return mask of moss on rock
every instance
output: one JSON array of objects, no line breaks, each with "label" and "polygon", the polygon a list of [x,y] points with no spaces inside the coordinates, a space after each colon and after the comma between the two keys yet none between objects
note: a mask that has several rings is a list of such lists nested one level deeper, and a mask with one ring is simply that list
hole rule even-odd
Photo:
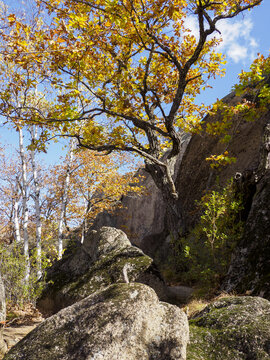
[{"label": "moss on rock", "polygon": [[159,302],[155,292],[150,287],[137,283],[123,284],[114,284],[62,310],[42,323],[11,349],[4,360],[16,360],[20,359],[35,360],[59,360],[92,359],[109,360],[151,360],[155,359],[164,360],[185,360],[188,337],[188,325],[187,318],[183,311],[175,306]]},{"label": "moss on rock", "polygon": [[37,304],[39,309],[45,316],[53,314],[61,309],[74,303],[114,283],[133,282],[135,281],[148,284],[154,288],[163,300],[165,291],[165,285],[162,279],[153,271],[153,260],[147,256],[139,249],[131,245],[125,234],[120,230],[104,227],[98,231],[94,231],[88,236],[86,244],[74,246],[63,259],[56,263],[53,268],[48,274],[48,284]]},{"label": "moss on rock", "polygon": [[270,358],[270,301],[257,297],[228,297],[217,301],[207,307],[190,321],[190,343],[188,347],[187,360],[266,360]]}]

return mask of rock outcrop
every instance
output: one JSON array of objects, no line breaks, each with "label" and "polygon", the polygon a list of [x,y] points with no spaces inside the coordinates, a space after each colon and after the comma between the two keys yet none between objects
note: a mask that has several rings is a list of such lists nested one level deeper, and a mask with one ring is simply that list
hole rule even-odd
[{"label": "rock outcrop", "polygon": [[[249,177],[259,169],[262,155],[261,151],[264,138],[265,127],[270,118],[270,112],[264,114],[253,122],[237,118],[233,120],[237,129],[231,133],[231,141],[228,143],[221,142],[219,136],[212,136],[205,133],[203,135],[194,135],[191,139],[184,154],[178,174],[176,182],[179,195],[179,206],[182,210],[183,216],[183,227],[187,230],[193,227],[196,223],[200,214],[197,208],[196,201],[200,201],[202,196],[208,191],[217,186],[222,186],[226,185],[229,179],[235,177],[236,174],[244,175],[245,179]],[[236,162],[226,166],[222,166],[216,169],[212,169],[206,159],[211,156],[223,153],[226,149],[230,156],[236,157]],[[236,104],[240,99],[232,93],[223,99],[225,103]],[[204,123],[222,121],[221,114],[213,116],[208,116],[204,119]],[[254,193],[247,194],[252,200],[255,190],[249,189]]]},{"label": "rock outcrop", "polygon": [[[148,255],[152,257],[163,242],[167,234],[165,227],[165,207],[161,192],[154,183],[150,174],[143,169],[142,169],[137,173],[141,178],[140,183],[145,190],[145,194],[141,196],[137,194],[130,195],[122,197],[122,208],[118,209],[115,213],[110,214],[105,212],[98,215],[95,221],[93,228],[98,229],[103,226],[109,226],[121,229],[127,234],[132,244],[133,244],[139,247]],[[182,150],[174,166],[174,178],[176,177],[185,151],[190,139],[190,134],[183,134],[182,145]]]},{"label": "rock outcrop", "polygon": [[[186,233],[194,227],[199,218],[200,213],[196,204],[206,192],[214,189],[219,186],[224,187],[230,178],[235,178],[237,187],[243,199],[244,209],[241,214],[241,219],[244,223],[244,235],[235,249],[228,275],[222,286],[223,290],[263,296],[270,299],[270,292],[269,288],[270,280],[270,228],[269,224],[270,210],[270,183],[269,179],[270,163],[270,111],[268,111],[252,122],[239,118],[234,119],[237,130],[232,133],[231,141],[227,144],[220,142],[218,137],[214,137],[206,134],[193,136],[183,157],[177,179],[177,187],[179,194],[179,206],[183,214],[183,228]],[[236,158],[236,162],[213,170],[205,159],[213,154],[221,154],[226,150]],[[232,104],[240,100],[232,93],[223,100]],[[222,120],[220,115],[205,118],[205,122],[210,122]]]},{"label": "rock outcrop", "polygon": [[251,295],[260,295],[270,300],[270,113],[264,129],[264,135],[261,142],[260,161],[259,167],[253,177],[254,191],[247,220],[245,225],[244,234],[242,239],[234,254],[227,276],[223,284],[222,288],[227,291],[236,291],[242,293],[246,292]]},{"label": "rock outcrop", "polygon": [[[233,119],[233,129],[230,142],[226,143],[221,142],[219,137],[205,134],[193,136],[190,141],[186,141],[186,151],[180,157],[176,180],[176,184],[179,195],[178,207],[183,219],[181,230],[184,235],[194,228],[201,215],[198,209],[197,203],[206,192],[226,185],[229,179],[236,178],[240,185],[239,190],[242,195],[245,209],[241,212],[241,219],[244,223],[244,236],[235,250],[229,272],[222,287],[227,291],[236,291],[256,295],[260,295],[270,299],[269,290],[270,256],[269,199],[270,141],[270,112],[267,111],[254,121],[246,121],[238,116]],[[96,224],[100,225],[112,221],[112,225],[123,230],[130,235],[131,241],[140,247],[160,265],[170,254],[170,243],[164,230],[164,206],[159,192],[148,175],[144,182],[149,190],[149,195],[140,197],[123,197],[125,208],[117,214],[110,216],[101,215]],[[214,154],[221,154],[226,150],[236,158],[236,162],[213,170],[205,159]],[[242,99],[231,93],[222,100],[232,105],[238,103]],[[214,116],[208,116],[204,119],[204,123],[222,121],[221,113]]]},{"label": "rock outcrop", "polygon": [[0,274],[0,356],[6,352],[7,348],[7,346],[3,338],[3,331],[4,325],[6,318],[6,307],[5,294],[5,290],[4,285]]},{"label": "rock outcrop", "polygon": [[268,170],[256,185],[256,192],[253,198],[251,208],[245,226],[243,237],[236,250],[232,258],[231,264],[227,275],[222,286],[222,290],[229,292],[235,291],[239,293],[246,293],[250,295],[258,295],[270,299],[270,170]]},{"label": "rock outcrop", "polygon": [[59,360],[82,360],[86,359],[91,360],[150,360],[154,359],[165,360],[186,360],[186,347],[188,339],[188,325],[187,318],[184,312],[175,306],[160,302],[152,289],[142,284],[131,283],[129,284],[114,284],[64,309],[46,320],[10,350],[3,360],[21,359],[34,360]]},{"label": "rock outcrop", "polygon": [[190,342],[187,353],[187,360],[248,360],[266,360],[270,358],[270,301],[257,297],[230,297],[221,299],[208,306],[193,319],[190,322]]},{"label": "rock outcrop", "polygon": [[106,212],[98,214],[94,224],[94,228],[97,229],[103,226],[109,226],[121,229],[127,234],[131,242],[145,251],[145,250],[151,253],[152,249],[149,245],[148,241],[145,243],[144,239],[150,237],[154,237],[163,232],[164,226],[165,207],[163,202],[161,193],[154,183],[150,175],[142,169],[138,172],[141,177],[140,184],[145,190],[143,195],[141,196],[137,194],[124,195],[121,201],[121,208],[114,213],[108,213]]},{"label": "rock outcrop", "polygon": [[83,244],[76,242],[69,246],[62,259],[54,264],[48,271],[46,279],[48,284],[37,303],[39,310],[46,316],[53,314],[65,307],[70,305],[107,286],[115,283],[132,282],[138,282],[146,284],[152,287],[161,299],[166,299],[166,288],[163,280],[155,267],[151,258],[147,256],[138,248],[132,246],[126,235],[120,230],[108,227],[103,227],[97,231],[93,230],[87,235]]}]

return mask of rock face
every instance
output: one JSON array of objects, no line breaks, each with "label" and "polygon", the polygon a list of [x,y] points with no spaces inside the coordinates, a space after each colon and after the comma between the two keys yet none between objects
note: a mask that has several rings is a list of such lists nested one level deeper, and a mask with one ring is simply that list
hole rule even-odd
[{"label": "rock face", "polygon": [[163,280],[156,269],[151,258],[147,256],[139,249],[131,245],[126,235],[120,230],[108,227],[103,227],[98,231],[91,231],[85,239],[84,244],[76,243],[67,250],[62,259],[54,264],[48,271],[46,280],[49,283],[37,303],[37,307],[46,316],[55,313],[61,309],[74,303],[103,288],[114,283],[132,282],[136,281],[153,287],[161,299],[165,299],[166,295],[166,288]]},{"label": "rock face", "polygon": [[[183,227],[187,230],[193,227],[197,221],[199,215],[196,204],[206,192],[214,188],[218,184],[224,186],[228,180],[238,174],[248,177],[259,169],[261,161],[261,150],[264,139],[265,128],[270,118],[270,112],[263,115],[254,122],[249,122],[239,119],[234,119],[237,124],[237,130],[232,135],[230,143],[221,143],[219,137],[205,134],[201,135],[195,135],[191,138],[186,151],[183,157],[176,181],[179,194],[179,206],[182,210],[184,219]],[[226,166],[213,169],[209,166],[209,162],[205,160],[210,155],[223,153],[226,149],[232,157],[236,157],[236,162]],[[233,93],[223,99],[226,103],[234,104],[240,100]],[[215,116],[208,116],[203,120],[206,122],[222,121],[220,114]]]},{"label": "rock face", "polygon": [[95,221],[94,228],[97,229],[103,226],[110,226],[121,229],[127,233],[131,242],[145,251],[145,245],[147,250],[150,250],[148,244],[144,244],[144,239],[150,236],[154,236],[163,232],[164,226],[165,207],[163,202],[161,193],[154,183],[150,175],[142,169],[138,172],[142,177],[140,183],[145,189],[145,194],[141,196],[136,194],[123,197],[121,203],[122,203],[122,207],[112,214],[104,213],[99,214]]},{"label": "rock face", "polygon": [[4,323],[6,319],[6,309],[5,294],[5,290],[4,285],[0,274],[0,355],[5,353],[7,349],[7,346],[3,338],[3,331]]},{"label": "rock face", "polygon": [[239,293],[247,293],[251,295],[258,295],[270,299],[270,170],[268,170],[260,180],[256,186],[256,192],[253,198],[251,209],[248,216],[243,237],[234,255],[227,275],[222,287],[222,289],[228,292],[235,291]]},{"label": "rock face", "polygon": [[164,360],[186,360],[186,347],[188,339],[188,323],[185,313],[175,306],[160,302],[152,289],[142,284],[133,283],[131,284],[115,284],[108,287],[59,312],[46,320],[10,350],[4,360],[21,359],[36,360],[38,355],[38,360],[71,360],[75,359],[86,360],[151,360],[155,359]]},{"label": "rock face", "polygon": [[[223,290],[263,296],[270,299],[270,224],[269,220],[270,214],[270,174],[270,110],[251,123],[241,119],[234,119],[238,129],[232,135],[232,141],[228,144],[221,143],[218,138],[207,135],[201,136],[197,135],[193,136],[183,157],[177,179],[177,187],[179,194],[179,206],[182,210],[183,216],[183,228],[186,233],[194,227],[200,216],[196,203],[208,191],[213,189],[218,185],[225,186],[228,180],[233,177],[237,179],[236,183],[242,196],[245,209],[241,215],[244,222],[244,236],[236,248],[232,260],[229,272],[222,286]],[[223,153],[227,149],[230,155],[236,157],[236,162],[220,169],[211,169],[209,165],[205,159],[213,154]],[[234,103],[240,99],[231,94],[225,98],[225,102]],[[220,120],[220,115],[204,119],[209,122]]]},{"label": "rock face", "polygon": [[188,360],[248,360],[266,360],[270,358],[270,302],[265,299],[257,297],[232,297],[221,299],[208,306],[192,320],[190,322],[190,345],[188,346],[187,357]]},{"label": "rock face", "polygon": [[[156,249],[161,245],[166,236],[166,232],[164,223],[165,213],[165,206],[162,197],[162,195],[154,183],[150,175],[142,169],[137,173],[142,177],[141,184],[145,189],[145,195],[141,196],[137,195],[124,196],[122,200],[122,208],[117,210],[114,214],[109,214],[105,212],[98,215],[93,227],[95,230],[103,226],[110,226],[121,229],[127,234],[131,242],[142,249],[146,254],[152,257],[155,253]],[[183,134],[182,151],[174,167],[174,178],[179,170],[183,155],[187,147],[190,137],[188,134]]]},{"label": "rock face", "polygon": [[264,130],[261,151],[260,164],[254,180],[255,186],[249,214],[245,225],[245,229],[243,237],[233,257],[229,271],[223,285],[223,290],[230,291],[247,292],[252,295],[260,295],[270,300],[270,114]]}]

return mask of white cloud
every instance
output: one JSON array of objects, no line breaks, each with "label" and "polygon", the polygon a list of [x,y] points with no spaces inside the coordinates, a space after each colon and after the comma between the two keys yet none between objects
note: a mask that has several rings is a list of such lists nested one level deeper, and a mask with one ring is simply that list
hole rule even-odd
[{"label": "white cloud", "polygon": [[227,56],[233,60],[236,63],[243,61],[248,57],[248,51],[247,47],[243,46],[240,45],[236,43],[232,43],[227,50]]},{"label": "white cloud", "polygon": [[250,41],[250,46],[256,48],[258,47],[258,45],[257,41],[253,38],[251,38]]},{"label": "white cloud", "polygon": [[[221,20],[217,25],[217,29],[221,32],[221,36],[217,33],[213,34],[218,38],[222,37],[222,42],[217,48],[217,50],[226,54],[228,60],[232,59],[231,60],[236,63],[242,62],[243,63],[250,63],[256,56],[258,48],[258,44],[256,40],[252,35],[253,23],[250,17],[240,18],[236,20],[229,19]],[[188,27],[197,38],[199,34],[198,29],[197,21],[196,17],[192,16],[193,17],[188,17],[185,23],[186,27]]]},{"label": "white cloud", "polygon": [[186,18],[185,23],[185,27],[190,30],[191,30],[192,34],[198,39],[199,34],[199,30],[197,18],[194,16],[190,16]]}]

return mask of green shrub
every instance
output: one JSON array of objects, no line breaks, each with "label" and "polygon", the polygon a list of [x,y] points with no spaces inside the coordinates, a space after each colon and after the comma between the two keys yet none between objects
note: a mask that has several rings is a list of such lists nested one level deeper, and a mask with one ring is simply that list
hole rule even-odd
[{"label": "green shrub", "polygon": [[[35,304],[36,299],[40,294],[45,284],[44,280],[38,279],[38,271],[36,251],[32,251],[30,258],[30,274],[28,282],[25,279],[27,262],[23,253],[23,245],[14,243],[10,245],[0,244],[0,272],[5,286],[6,300],[12,304],[21,306],[26,303],[31,303]],[[50,261],[45,254],[42,254],[42,272],[48,266]]]},{"label": "green shrub", "polygon": [[232,179],[227,186],[219,190],[212,191],[204,196],[198,204],[201,214],[200,221],[192,231],[185,237],[172,242],[172,254],[168,268],[173,268],[179,280],[186,283],[193,284],[197,284],[207,292],[209,288],[213,288],[218,285],[221,279],[227,272],[233,250],[240,239],[242,235],[243,227],[240,217],[240,212],[242,208],[242,202],[241,197],[236,195]]}]

